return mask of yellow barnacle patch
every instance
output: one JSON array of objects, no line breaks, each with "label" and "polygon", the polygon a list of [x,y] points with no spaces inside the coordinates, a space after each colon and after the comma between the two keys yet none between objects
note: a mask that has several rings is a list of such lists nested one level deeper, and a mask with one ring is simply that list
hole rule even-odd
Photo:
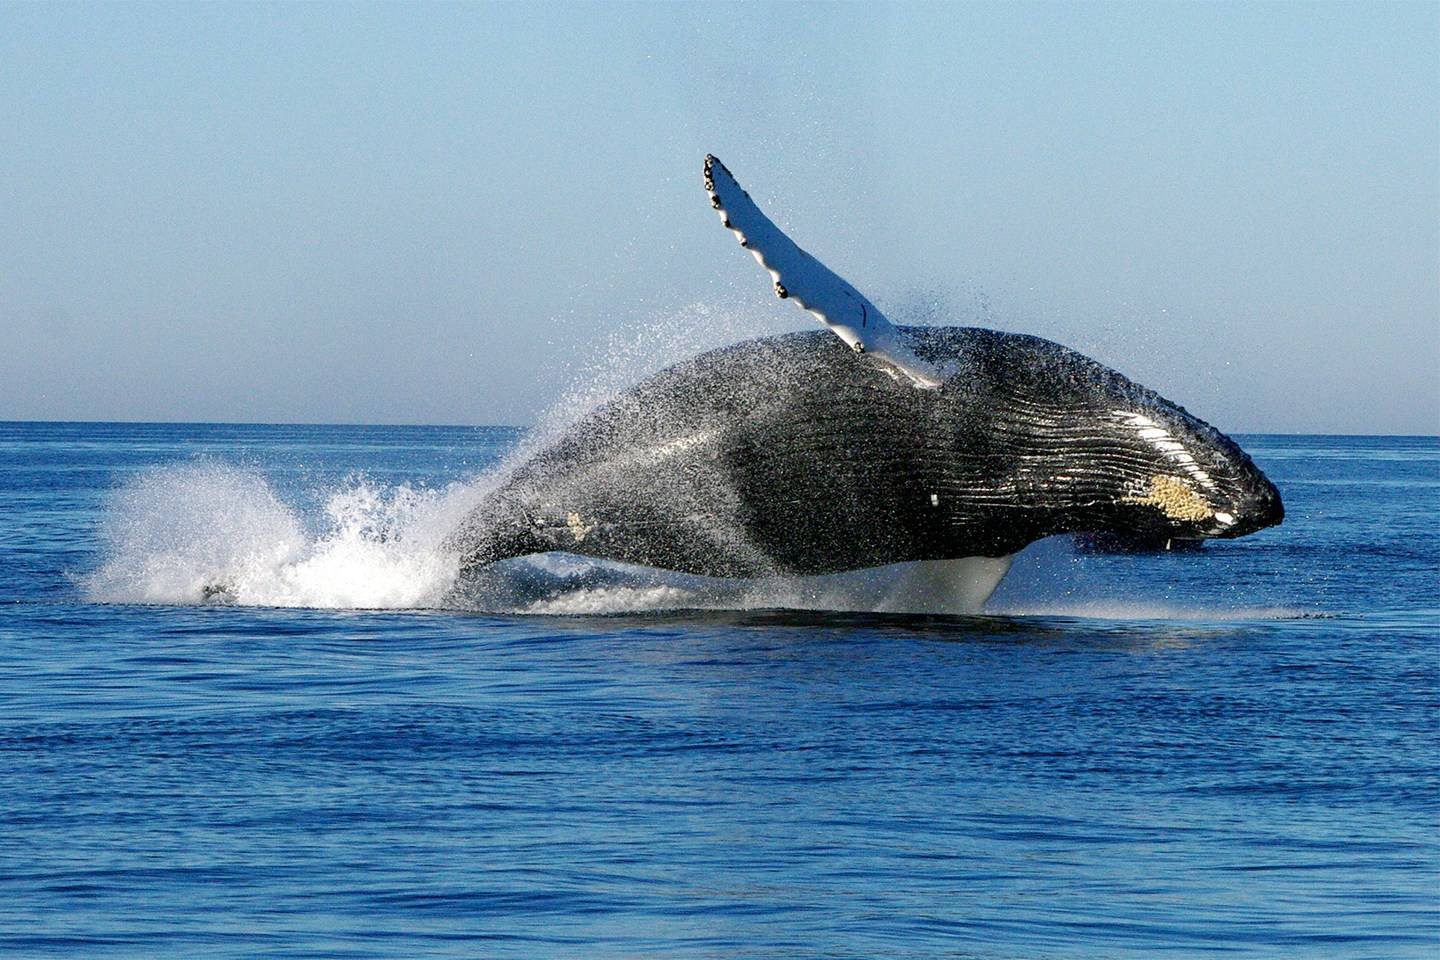
[{"label": "yellow barnacle patch", "polygon": [[566,525],[574,538],[576,544],[583,542],[587,535],[595,529],[593,524],[588,525],[583,522],[580,514],[573,512],[568,513]]},{"label": "yellow barnacle patch", "polygon": [[1192,522],[1206,520],[1213,516],[1214,512],[1207,500],[1193,489],[1187,481],[1177,476],[1157,474],[1151,477],[1148,490],[1134,493],[1124,498],[1122,502],[1153,506],[1159,509],[1172,520]]}]

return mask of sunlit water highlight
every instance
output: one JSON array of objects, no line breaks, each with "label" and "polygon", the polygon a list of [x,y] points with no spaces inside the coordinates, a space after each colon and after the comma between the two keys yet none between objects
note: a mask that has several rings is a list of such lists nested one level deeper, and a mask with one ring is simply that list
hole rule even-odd
[{"label": "sunlit water highlight", "polygon": [[1194,554],[1104,556],[1048,541],[1023,554],[980,618],[773,609],[834,601],[778,582],[730,589],[560,556],[511,563],[473,601],[491,612],[449,611],[455,571],[438,548],[446,529],[523,439],[516,431],[437,428],[0,424],[0,863],[0,955],[8,957],[813,957],[1433,956],[1440,939],[1440,762],[1436,507],[1440,500],[1440,443],[1406,438],[1243,438],[1288,499],[1285,526]]}]

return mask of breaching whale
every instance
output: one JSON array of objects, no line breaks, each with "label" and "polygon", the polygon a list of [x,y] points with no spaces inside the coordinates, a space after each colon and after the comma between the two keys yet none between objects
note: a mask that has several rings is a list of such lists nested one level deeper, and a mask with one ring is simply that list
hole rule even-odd
[{"label": "breaching whale", "polygon": [[965,588],[972,607],[994,589],[1014,553],[1039,538],[1062,533],[1093,533],[1152,543],[1242,536],[1282,521],[1280,493],[1235,442],[1182,408],[1082,354],[1037,337],[974,328],[893,326],[865,296],[799,247],[767,218],[715,157],[705,158],[705,187],[723,222],[771,275],[777,295],[798,301],[829,329],[752,340],[690,358],[643,381],[594,412],[513,472],[469,513],[447,542],[469,570],[509,557],[557,551],[717,578],[821,575],[918,562],[921,580],[947,576],[949,562],[980,557],[979,585]]}]

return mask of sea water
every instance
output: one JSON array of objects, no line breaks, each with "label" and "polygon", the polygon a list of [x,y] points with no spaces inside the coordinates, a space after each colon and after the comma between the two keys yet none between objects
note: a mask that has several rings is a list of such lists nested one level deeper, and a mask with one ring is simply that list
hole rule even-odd
[{"label": "sea water", "polygon": [[774,584],[717,594],[683,578],[639,580],[566,555],[514,562],[493,590],[455,610],[454,565],[437,546],[523,435],[496,428],[49,424],[0,424],[0,957],[1110,957],[1197,956],[1432,957],[1440,950],[1440,443],[1433,439],[1271,436],[1240,438],[1286,496],[1284,526],[1196,552],[1118,556],[1047,540],[1022,554],[982,615],[957,618],[788,609],[826,600]]}]

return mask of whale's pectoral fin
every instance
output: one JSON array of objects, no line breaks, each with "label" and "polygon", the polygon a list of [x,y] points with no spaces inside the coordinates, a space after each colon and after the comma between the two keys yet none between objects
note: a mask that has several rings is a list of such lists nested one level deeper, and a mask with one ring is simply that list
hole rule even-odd
[{"label": "whale's pectoral fin", "polygon": [[707,155],[704,168],[706,189],[725,226],[735,233],[740,242],[771,275],[777,296],[795,300],[857,352],[872,356],[895,369],[921,388],[937,388],[943,376],[934,366],[914,355],[888,319],[857,289],[798,246],[765,215],[717,158]]}]

